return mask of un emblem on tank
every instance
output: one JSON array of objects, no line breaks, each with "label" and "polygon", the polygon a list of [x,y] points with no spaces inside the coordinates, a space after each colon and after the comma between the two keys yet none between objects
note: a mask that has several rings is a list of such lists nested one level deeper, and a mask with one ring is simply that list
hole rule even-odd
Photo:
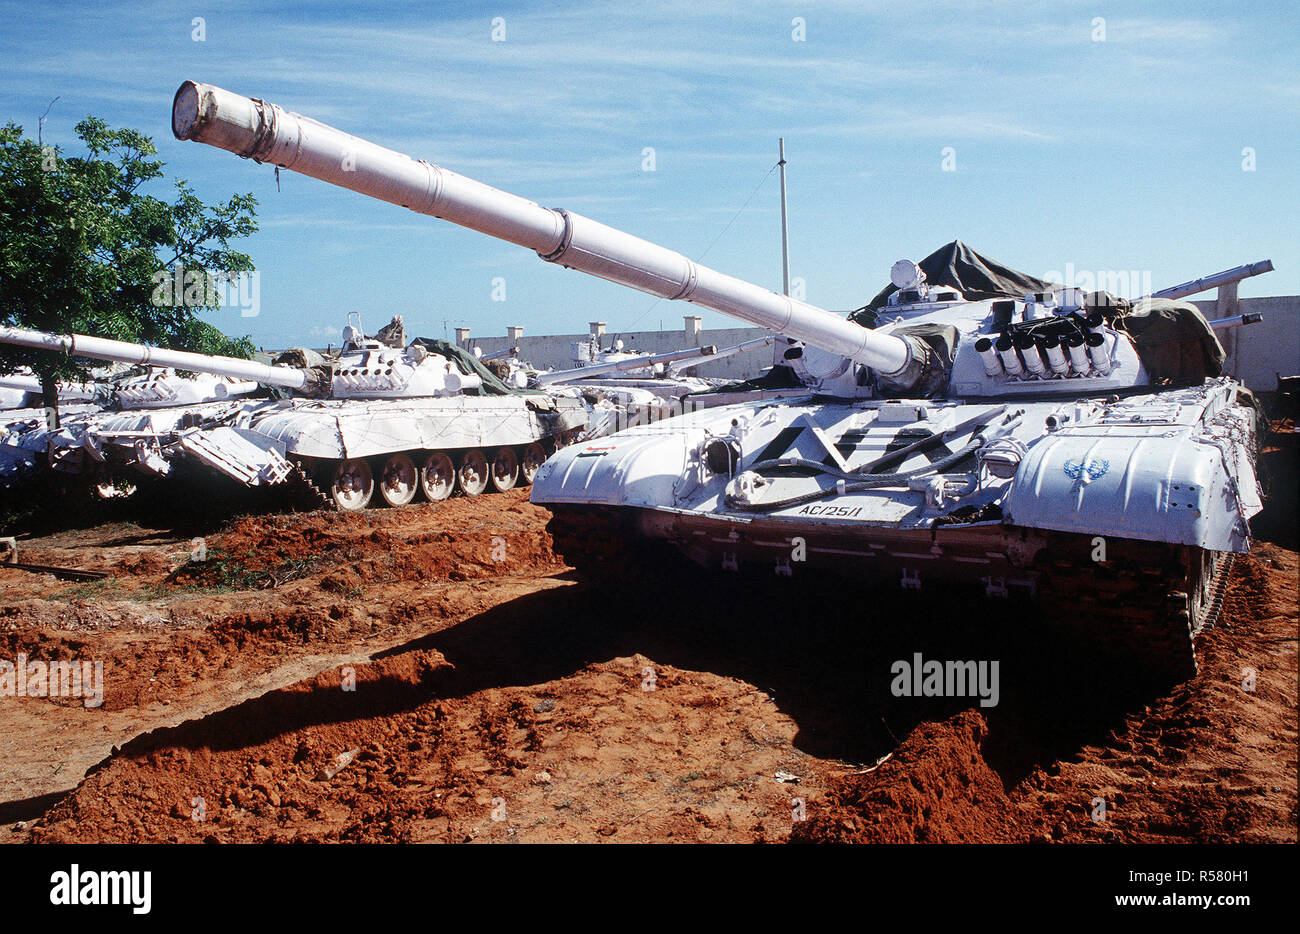
[{"label": "un emblem on tank", "polygon": [[1068,459],[1064,463],[1063,470],[1067,477],[1073,480],[1080,480],[1086,475],[1086,482],[1099,479],[1107,473],[1110,465],[1106,459],[1100,458],[1092,458],[1084,462]]}]

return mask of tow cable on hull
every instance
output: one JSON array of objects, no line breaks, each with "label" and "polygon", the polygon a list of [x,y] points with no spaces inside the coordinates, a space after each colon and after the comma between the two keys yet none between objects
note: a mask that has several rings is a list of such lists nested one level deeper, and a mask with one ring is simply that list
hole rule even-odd
[{"label": "tow cable on hull", "polygon": [[[793,457],[757,462],[745,473],[754,474],[765,469],[798,467],[812,470],[835,477],[839,482],[836,486],[770,502],[753,502],[742,499],[729,490],[725,499],[728,506],[742,512],[770,512],[803,504],[830,496],[884,487],[903,485],[913,478],[939,473],[971,455],[989,441],[977,430],[982,428],[1007,411],[1006,405],[966,420],[948,429],[922,439],[904,448],[892,451],[852,471],[843,471],[835,467],[805,458]],[[869,475],[880,464],[902,458],[922,447],[973,429],[977,431],[968,444],[944,458],[913,470],[880,475]],[[1017,413],[1001,426],[999,434],[1009,430],[1021,417]]]}]

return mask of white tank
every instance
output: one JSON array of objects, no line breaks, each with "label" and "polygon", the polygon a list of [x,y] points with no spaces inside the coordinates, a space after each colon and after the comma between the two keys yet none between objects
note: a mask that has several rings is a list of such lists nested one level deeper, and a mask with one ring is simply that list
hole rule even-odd
[{"label": "white tank", "polygon": [[[1255,415],[1239,383],[1216,372],[1222,349],[1197,309],[1158,296],[1133,305],[1070,294],[999,265],[970,262],[967,278],[906,260],[894,265],[894,298],[879,301],[877,319],[846,319],[704,267],[669,250],[570,212],[550,209],[258,100],[187,81],[173,99],[173,133],[442,219],[532,249],[542,258],[667,299],[684,300],[769,329],[784,341],[782,376],[714,407],[561,450],[536,474],[531,498],[553,510],[552,535],[567,561],[612,580],[641,540],[657,539],[718,572],[800,576],[820,568],[915,589],[966,587],[995,600],[1021,593],[1088,636],[1109,632],[1151,672],[1182,678],[1195,673],[1194,635],[1214,619],[1229,557],[1250,545],[1249,519],[1262,507],[1255,471]],[[1159,345],[1148,326],[1157,314],[1192,336],[1186,347]],[[1268,261],[1199,280],[1218,285],[1272,268]]]},{"label": "white tank", "polygon": [[[214,470],[249,486],[303,485],[342,509],[362,509],[375,500],[402,506],[421,496],[437,501],[458,490],[468,496],[529,482],[548,453],[585,430],[588,415],[581,401],[515,391],[495,381],[486,369],[451,345],[418,339],[405,346],[401,318],[396,318],[374,338],[365,338],[358,323],[348,327],[346,343],[336,358],[323,365],[299,367],[190,353],[84,336],[0,328],[0,341],[88,358],[156,365],[145,375],[126,381],[116,390],[123,410],[66,422],[57,432],[30,433],[22,439],[23,450],[45,448],[47,466],[66,472],[129,469],[166,477],[178,466]],[[296,392],[293,398],[268,398],[258,383]],[[182,368],[197,374],[190,379],[164,367]]]}]

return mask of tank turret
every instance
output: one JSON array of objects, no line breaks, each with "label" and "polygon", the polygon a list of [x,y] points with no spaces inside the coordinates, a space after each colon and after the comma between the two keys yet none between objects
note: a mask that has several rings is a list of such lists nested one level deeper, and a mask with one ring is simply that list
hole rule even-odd
[{"label": "tank turret", "polygon": [[477,389],[482,385],[482,378],[477,373],[466,373],[446,356],[429,352],[424,344],[414,342],[404,347],[405,333],[401,318],[397,316],[373,338],[364,337],[359,322],[346,328],[344,346],[334,363],[330,394],[337,399],[402,398],[449,396]]},{"label": "tank turret", "polygon": [[[429,353],[422,344],[396,348],[381,338],[366,338],[357,330],[346,340],[344,349],[325,374],[311,368],[268,364],[236,358],[180,351],[82,335],[57,335],[34,330],[0,327],[0,342],[72,355],[154,367],[153,372],[117,388],[124,408],[144,408],[191,404],[246,395],[255,390],[257,383],[298,391],[304,394],[340,398],[398,398],[452,395],[480,386],[480,376],[460,371],[448,358]],[[176,369],[217,377],[196,382],[175,379]]]},{"label": "tank turret", "polygon": [[210,373],[197,373],[190,377],[183,376],[172,367],[152,367],[142,374],[115,382],[115,393],[119,407],[126,409],[149,409],[202,404],[208,402],[220,402],[252,395],[260,389],[255,381]]}]

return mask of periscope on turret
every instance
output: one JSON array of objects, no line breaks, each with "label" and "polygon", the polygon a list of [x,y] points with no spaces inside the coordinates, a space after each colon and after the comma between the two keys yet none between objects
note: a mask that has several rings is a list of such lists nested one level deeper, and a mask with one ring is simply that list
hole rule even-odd
[{"label": "periscope on turret", "polygon": [[[173,99],[173,133],[445,220],[533,250],[540,258],[666,299],[688,301],[780,334],[779,364],[764,381],[723,394],[728,403],[560,451],[537,471],[531,499],[552,509],[555,545],[573,564],[598,572],[618,565],[621,547],[639,539],[665,542],[701,564],[732,573],[746,568],[791,576],[816,567],[917,589],[967,582],[994,600],[1022,593],[1093,638],[1114,641],[1163,674],[1183,678],[1195,672],[1194,636],[1215,617],[1230,555],[1250,547],[1249,519],[1262,507],[1255,467],[1256,412],[1246,387],[1222,374],[1224,354],[1215,329],[1194,306],[1158,294],[1132,302],[1107,294],[1065,288],[1012,270],[955,242],[919,262],[896,263],[889,287],[849,319],[699,265],[678,253],[565,210],[547,208],[280,108],[205,84],[185,82]],[[1175,287],[1178,297],[1268,271],[1266,261]]]}]

